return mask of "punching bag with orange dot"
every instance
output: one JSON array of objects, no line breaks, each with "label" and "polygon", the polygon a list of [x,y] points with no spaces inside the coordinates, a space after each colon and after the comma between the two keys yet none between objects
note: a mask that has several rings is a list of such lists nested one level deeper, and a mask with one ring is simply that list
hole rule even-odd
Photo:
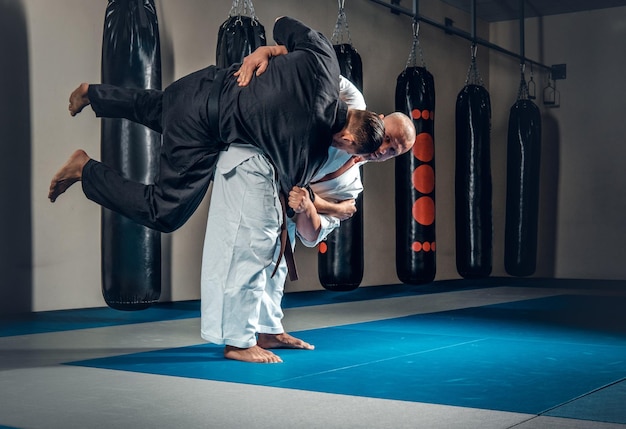
[{"label": "punching bag with orange dot", "polygon": [[[414,19],[412,26],[413,32],[413,44],[404,70],[397,78],[395,97],[396,111],[402,112],[411,117],[416,130],[416,138],[412,150],[396,158],[395,163],[396,250],[396,271],[399,279],[405,284],[421,284],[433,281],[436,273],[435,206],[435,161],[434,128],[435,92],[433,75],[426,68],[419,41],[419,21]],[[417,64],[418,55],[422,65]]]},{"label": "punching bag with orange dot", "polygon": [[435,208],[435,176],[434,131],[435,88],[432,74],[425,67],[407,67],[397,78],[395,101],[396,110],[405,113],[411,117],[416,129],[416,139],[412,150],[396,158],[395,167],[396,243],[396,269],[398,277],[405,284],[421,284],[433,281],[436,271]]}]

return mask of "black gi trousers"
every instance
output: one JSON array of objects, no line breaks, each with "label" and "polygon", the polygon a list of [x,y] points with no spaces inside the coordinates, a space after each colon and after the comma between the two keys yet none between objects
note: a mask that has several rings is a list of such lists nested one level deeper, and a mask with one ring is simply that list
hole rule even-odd
[{"label": "black gi trousers", "polygon": [[100,162],[91,159],[83,168],[82,181],[83,192],[89,199],[138,223],[162,232],[171,232],[183,225],[197,208],[204,196],[212,179],[219,153],[228,146],[219,139],[217,112],[209,114],[207,107],[217,104],[223,76],[216,67],[212,66],[180,79],[169,86],[164,91],[120,88],[108,85],[90,85],[88,95],[92,108],[98,117],[126,118],[162,133],[159,170],[154,184],[145,184],[128,180],[117,171]]}]

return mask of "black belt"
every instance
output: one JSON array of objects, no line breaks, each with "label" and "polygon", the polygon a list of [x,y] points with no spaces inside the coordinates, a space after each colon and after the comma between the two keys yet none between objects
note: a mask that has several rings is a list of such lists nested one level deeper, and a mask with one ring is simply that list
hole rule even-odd
[{"label": "black belt", "polygon": [[207,113],[209,125],[209,128],[213,136],[218,140],[220,140],[219,118],[219,103],[221,91],[227,73],[227,69],[219,69],[216,73],[212,84],[207,103]]},{"label": "black belt", "polygon": [[280,252],[274,269],[270,277],[273,278],[284,255],[287,267],[290,280],[294,281],[298,280],[297,269],[288,233],[286,225],[286,208],[287,206],[284,194],[280,191],[279,196],[283,212],[283,219],[281,227],[280,240]]}]

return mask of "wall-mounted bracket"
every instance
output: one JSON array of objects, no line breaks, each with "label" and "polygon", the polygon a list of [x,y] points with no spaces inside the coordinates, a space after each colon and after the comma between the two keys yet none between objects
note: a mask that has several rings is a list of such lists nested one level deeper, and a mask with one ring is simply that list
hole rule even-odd
[{"label": "wall-mounted bracket", "polygon": [[445,34],[451,35],[454,34],[453,32],[448,29],[455,27],[454,26],[454,21],[450,18],[446,17],[444,18]]},{"label": "wall-mounted bracket", "polygon": [[566,79],[566,64],[554,64],[556,65],[552,65],[550,71],[552,80],[561,80]]},{"label": "wall-mounted bracket", "polygon": [[[400,4],[401,0],[391,0],[391,5],[396,6],[400,6]],[[396,10],[397,9],[392,8],[391,7],[390,12],[395,15],[399,15],[401,13]]]}]

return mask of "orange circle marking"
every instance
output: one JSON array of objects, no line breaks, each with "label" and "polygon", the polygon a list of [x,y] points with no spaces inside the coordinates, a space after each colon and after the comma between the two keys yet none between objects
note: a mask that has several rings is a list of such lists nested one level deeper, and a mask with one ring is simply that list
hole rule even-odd
[{"label": "orange circle marking", "polygon": [[321,242],[319,245],[319,251],[321,254],[325,254],[327,252],[328,248],[327,244],[325,242]]},{"label": "orange circle marking", "polygon": [[424,132],[420,133],[416,136],[414,147],[413,145],[413,155],[419,160],[423,162],[428,162],[432,160],[434,156],[434,145],[432,136],[428,133]]},{"label": "orange circle marking", "polygon": [[430,112],[427,110],[423,110],[422,113],[422,118],[426,120],[428,120],[430,116]]},{"label": "orange circle marking", "polygon": [[423,194],[427,194],[431,193],[434,189],[435,185],[435,179],[434,170],[431,166],[426,164],[422,164],[415,169],[412,175],[412,182],[415,189]]},{"label": "orange circle marking", "polygon": [[430,251],[435,252],[436,250],[436,243],[434,242],[413,242],[411,246],[412,251],[416,252],[425,251],[423,252],[428,252]]},{"label": "orange circle marking", "polygon": [[419,109],[413,109],[411,113],[412,118],[415,119],[420,119],[421,115],[421,113]]},{"label": "orange circle marking", "polygon": [[412,213],[414,218],[419,224],[424,225],[430,225],[434,222],[435,214],[435,207],[434,200],[430,197],[424,196],[417,199],[414,204],[412,209]]}]

